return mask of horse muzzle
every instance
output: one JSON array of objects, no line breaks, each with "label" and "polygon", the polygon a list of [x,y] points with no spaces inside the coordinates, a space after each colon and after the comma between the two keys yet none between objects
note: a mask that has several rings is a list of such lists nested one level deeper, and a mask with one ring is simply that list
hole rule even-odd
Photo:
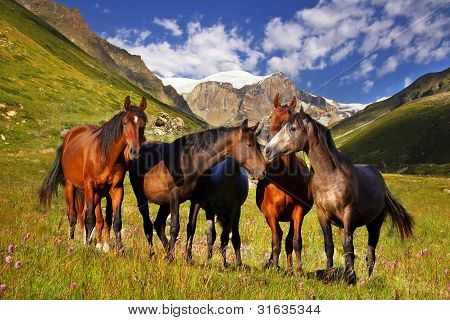
[{"label": "horse muzzle", "polygon": [[129,151],[130,160],[137,160],[139,158],[139,154],[140,148],[137,148],[131,147],[130,146]]}]

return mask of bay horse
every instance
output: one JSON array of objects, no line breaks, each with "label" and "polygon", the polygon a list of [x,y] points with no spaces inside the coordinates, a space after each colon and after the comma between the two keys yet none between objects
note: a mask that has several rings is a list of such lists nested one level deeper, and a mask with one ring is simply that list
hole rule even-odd
[{"label": "bay horse", "polygon": [[102,126],[88,125],[73,127],[65,136],[62,144],[58,149],[56,159],[48,175],[43,182],[39,193],[41,205],[50,204],[53,194],[57,192],[58,184],[64,184],[68,218],[70,227],[69,239],[73,239],[77,217],[77,212],[80,208],[79,200],[76,196],[76,190],[84,191],[85,199],[83,214],[85,221],[85,242],[89,242],[94,226],[98,229],[98,243],[102,244],[102,231],[104,222],[101,212],[100,203],[101,197],[107,196],[111,201],[111,208],[114,219],[113,225],[116,237],[116,247],[119,253],[123,250],[123,246],[120,233],[122,224],[121,213],[121,206],[124,192],[123,183],[127,167],[127,157],[124,150],[128,150],[129,160],[138,159],[141,144],[144,138],[144,129],[148,118],[144,112],[148,101],[143,97],[139,107],[131,105],[131,97],[127,96],[124,102],[124,110],[120,112]]},{"label": "bay horse", "polygon": [[301,150],[306,152],[314,172],[311,181],[311,189],[317,210],[318,219],[324,234],[325,250],[327,258],[327,269],[332,269],[333,263],[334,247],[331,228],[332,224],[340,228],[345,256],[345,274],[348,284],[355,284],[357,279],[354,267],[354,257],[353,235],[356,228],[366,226],[368,233],[368,252],[366,258],[369,277],[372,274],[375,262],[375,250],[379,239],[381,227],[387,214],[390,216],[402,239],[411,236],[414,223],[411,215],[392,194],[388,189],[381,173],[373,167],[366,165],[355,165],[345,156],[336,147],[329,130],[311,117],[301,108],[300,112],[292,116],[285,125],[271,140],[264,150],[265,157],[270,160],[281,154],[287,154]]},{"label": "bay horse", "polygon": [[[266,267],[278,267],[279,256],[281,251],[282,233],[279,222],[289,222],[290,226],[288,234],[285,241],[285,248],[287,259],[287,268],[288,272],[292,271],[292,254],[295,250],[297,261],[297,271],[301,273],[301,259],[302,241],[301,230],[304,217],[310,210],[313,204],[313,200],[309,190],[310,173],[304,160],[291,153],[292,154],[278,156],[267,166],[265,178],[258,182],[256,192],[256,202],[258,207],[264,214],[272,234],[272,252]],[[274,99],[274,108],[271,114],[269,126],[269,138],[273,138],[280,129],[294,112],[297,104],[297,100],[295,96],[291,99],[289,105],[281,105],[280,96],[278,93]]]},{"label": "bay horse", "polygon": [[[265,169],[265,162],[255,138],[255,134],[258,124],[249,128],[246,119],[240,127],[222,127],[184,136],[170,143],[151,143],[143,144],[139,160],[130,162],[130,181],[137,200],[139,210],[143,218],[144,231],[149,244],[150,254],[153,255],[152,242],[153,226],[149,217],[148,201],[160,205],[159,211],[154,223],[156,232],[166,251],[169,261],[173,260],[175,243],[180,229],[179,218],[179,205],[189,199],[196,186],[200,176],[207,170],[227,157],[233,158],[239,165],[243,165],[252,176],[259,179],[263,177]],[[167,239],[164,232],[167,218],[171,214],[170,243]]]},{"label": "bay horse", "polygon": [[236,261],[236,266],[241,266],[242,262],[240,249],[241,241],[239,230],[239,224],[241,213],[241,208],[247,198],[249,186],[248,176],[245,170],[236,161],[231,158],[227,158],[205,172],[199,179],[197,186],[190,199],[191,203],[187,229],[186,258],[189,263],[192,259],[192,246],[195,233],[198,212],[202,207],[206,213],[207,227],[208,259],[212,259],[213,247],[216,238],[215,221],[215,216],[222,228],[221,239],[220,252],[222,256],[224,268],[228,266],[226,258],[226,248],[228,244],[230,231],[232,234],[232,244],[235,251]]}]

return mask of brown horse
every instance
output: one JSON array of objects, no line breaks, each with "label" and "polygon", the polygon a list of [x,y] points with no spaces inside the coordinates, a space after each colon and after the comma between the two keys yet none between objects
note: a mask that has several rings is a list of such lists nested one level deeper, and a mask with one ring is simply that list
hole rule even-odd
[{"label": "brown horse", "polygon": [[98,243],[102,243],[103,218],[101,213],[100,204],[101,197],[107,196],[111,201],[111,207],[114,219],[114,229],[116,236],[117,249],[120,253],[123,248],[120,232],[122,224],[121,215],[121,205],[123,198],[123,182],[127,167],[127,158],[124,151],[128,150],[130,160],[138,158],[141,144],[144,138],[143,133],[147,118],[144,111],[148,102],[143,97],[139,107],[133,106],[128,95],[124,103],[124,110],[117,114],[110,120],[100,127],[91,125],[79,126],[72,129],[65,135],[63,143],[58,149],[56,160],[52,168],[43,183],[40,190],[40,201],[42,205],[51,203],[52,194],[56,193],[58,184],[64,184],[66,201],[70,228],[69,238],[73,240],[75,227],[77,220],[77,208],[80,200],[76,198],[76,190],[83,190],[85,197],[84,211],[85,223],[85,241],[88,243],[95,225],[98,232]]},{"label": "brown horse", "polygon": [[[168,259],[173,260],[175,243],[180,229],[179,218],[179,205],[189,199],[196,187],[198,181],[204,172],[227,157],[234,159],[238,164],[243,166],[256,178],[262,178],[265,170],[265,162],[255,138],[255,132],[258,126],[248,127],[246,119],[240,127],[227,128],[223,127],[181,137],[170,143],[153,143],[143,144],[139,160],[130,162],[130,181],[137,199],[138,207],[143,218],[144,230],[149,244],[150,254],[153,254],[152,243],[153,226],[149,217],[148,201],[159,204],[160,208],[155,223],[156,232],[166,250]],[[166,221],[169,214],[171,214],[170,243],[167,239],[165,232]]]},{"label": "brown horse", "polygon": [[[256,202],[259,208],[264,214],[272,234],[272,252],[266,267],[278,267],[279,256],[281,251],[282,231],[278,222],[289,222],[290,226],[288,234],[285,241],[285,249],[287,257],[287,267],[288,271],[292,271],[292,252],[295,251],[297,259],[297,270],[301,272],[301,257],[302,243],[301,230],[304,216],[310,211],[313,201],[309,191],[309,186],[310,174],[307,166],[303,159],[297,157],[293,153],[289,155],[283,155],[275,158],[266,169],[266,177],[258,182],[256,193]],[[295,111],[297,100],[294,96],[288,105],[281,105],[280,100],[280,96],[278,93],[274,100],[274,108],[271,114],[269,128],[269,138],[273,137],[287,121],[289,117]]]},{"label": "brown horse", "polygon": [[328,269],[333,268],[333,261],[334,247],[331,228],[332,223],[341,229],[345,257],[345,275],[349,284],[356,284],[356,274],[354,268],[354,257],[353,234],[356,228],[366,225],[368,232],[368,252],[366,259],[369,277],[372,273],[375,262],[375,249],[379,240],[380,230],[386,215],[390,215],[402,238],[412,235],[413,219],[406,209],[395,199],[387,187],[381,173],[377,170],[367,165],[355,165],[337,149],[332,138],[329,130],[304,112],[302,107],[301,112],[292,116],[285,125],[271,140],[264,151],[266,157],[270,160],[281,154],[287,154],[301,150],[306,152],[311,163],[314,173],[311,179],[311,189],[314,199],[320,224],[323,230]]}]

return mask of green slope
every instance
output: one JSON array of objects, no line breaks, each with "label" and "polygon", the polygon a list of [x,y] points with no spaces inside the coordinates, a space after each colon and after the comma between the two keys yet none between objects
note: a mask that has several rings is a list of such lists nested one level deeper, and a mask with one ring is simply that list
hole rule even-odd
[{"label": "green slope", "polygon": [[334,132],[336,142],[342,152],[350,157],[355,163],[368,163],[387,171],[393,171],[403,168],[404,172],[415,173],[433,173],[450,175],[450,92],[423,98],[407,103],[384,115],[372,122],[340,136]]},{"label": "green slope", "polygon": [[450,91],[450,68],[439,72],[426,74],[419,78],[406,88],[389,98],[385,100],[371,104],[364,109],[353,116],[345,119],[334,125],[331,129],[335,136],[340,136],[352,131],[354,129],[367,124],[381,116],[397,108],[402,105],[424,97],[446,92]]},{"label": "green slope", "polygon": [[[150,102],[146,112],[151,116],[163,110],[174,116],[181,116],[190,130],[197,130],[205,126],[204,122],[192,116],[180,113],[177,109],[161,103],[106,67],[77,47],[52,27],[13,1],[9,0],[0,0],[0,116],[0,133],[6,138],[0,140],[0,149],[2,153],[36,155],[36,151],[56,146],[61,143],[60,131],[78,124],[91,123],[97,124],[107,120],[120,110],[122,101],[130,93],[133,102],[138,103],[141,96],[146,96]],[[14,111],[18,113],[9,119],[5,118],[6,112]]]}]

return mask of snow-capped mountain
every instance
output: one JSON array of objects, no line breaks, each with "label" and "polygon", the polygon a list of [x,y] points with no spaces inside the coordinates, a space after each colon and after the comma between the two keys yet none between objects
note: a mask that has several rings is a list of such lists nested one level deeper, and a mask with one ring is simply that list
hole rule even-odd
[{"label": "snow-capped mountain", "polygon": [[198,80],[187,78],[178,77],[166,78],[160,78],[164,85],[170,85],[176,89],[179,94],[186,94],[192,92],[198,84],[211,81],[221,83],[230,83],[234,88],[239,89],[247,85],[253,84],[263,80],[272,75],[260,76],[254,75],[248,72],[244,71],[227,71],[225,72],[220,72]]},{"label": "snow-capped mountain", "polygon": [[281,73],[276,73],[264,76],[259,76],[243,71],[228,71],[214,74],[200,80],[178,77],[161,79],[165,85],[170,85],[176,89],[178,93],[183,95],[192,111],[212,125],[219,125],[247,118],[254,121],[258,121],[262,118],[270,115],[273,107],[273,99],[278,92],[282,97],[286,101],[296,95],[300,104],[315,118],[325,125],[330,125],[352,115],[365,107],[365,104],[353,103],[342,103],[315,95],[302,90],[297,90],[296,86],[288,77]]}]

